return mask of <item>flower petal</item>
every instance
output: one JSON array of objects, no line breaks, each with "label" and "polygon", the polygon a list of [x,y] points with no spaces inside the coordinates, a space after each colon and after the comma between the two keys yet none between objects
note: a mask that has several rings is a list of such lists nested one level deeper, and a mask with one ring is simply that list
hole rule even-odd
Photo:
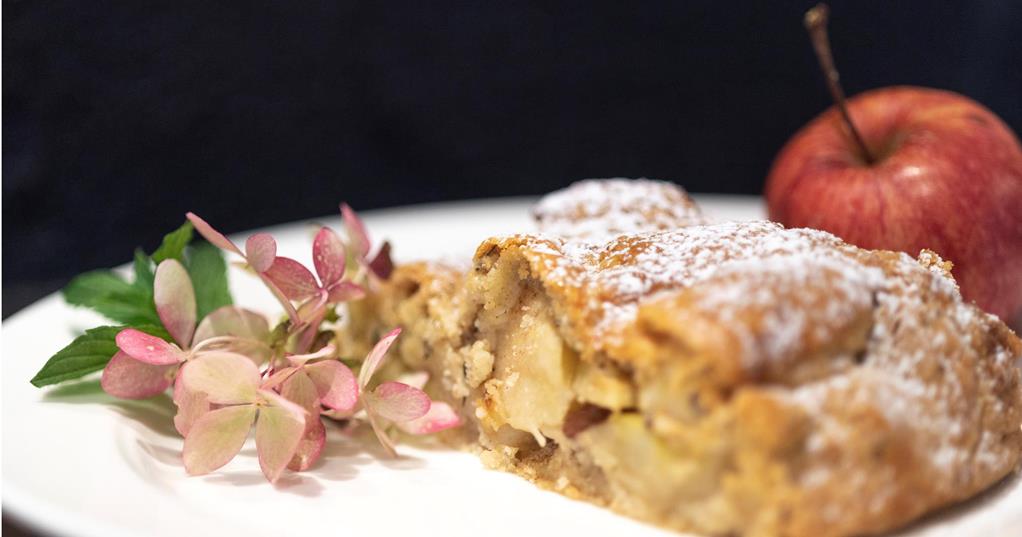
[{"label": "flower petal", "polygon": [[154,283],[154,301],[159,318],[167,330],[176,341],[180,347],[185,348],[190,344],[196,323],[196,300],[192,283],[187,271],[181,263],[173,259],[167,259],[160,263],[156,269]]},{"label": "flower petal", "polygon": [[246,257],[250,266],[257,272],[264,272],[269,269],[276,257],[277,244],[274,238],[268,233],[258,233],[251,236],[247,239],[245,247]]},{"label": "flower petal", "polygon": [[327,306],[324,294],[311,300],[306,301],[298,311],[298,316],[301,321],[294,343],[296,349],[304,350],[310,348],[320,333],[320,326],[327,312]]},{"label": "flower petal", "polygon": [[109,361],[103,371],[101,379],[101,387],[109,394],[116,397],[126,399],[143,399],[157,395],[165,391],[172,383],[173,371],[177,365],[153,365],[135,359],[122,351],[118,351]]},{"label": "flower petal", "polygon": [[381,384],[372,392],[366,403],[370,411],[388,420],[397,422],[408,421],[421,417],[428,413],[431,405],[431,399],[423,391],[399,382],[389,381]]},{"label": "flower petal", "polygon": [[335,353],[336,347],[332,344],[327,344],[316,352],[304,354],[297,354],[287,355],[287,359],[291,364],[296,366],[303,365],[311,360],[330,357]]},{"label": "flower petal", "polygon": [[462,425],[462,420],[448,403],[433,401],[429,410],[424,416],[408,421],[394,423],[398,428],[410,434],[419,435],[435,433],[444,430]]},{"label": "flower petal", "polygon": [[350,411],[356,405],[358,397],[358,385],[353,373],[346,365],[336,360],[325,360],[304,366],[305,371],[311,381],[314,385],[323,404],[332,409],[343,411]]},{"label": "flower petal", "polygon": [[151,365],[169,365],[178,363],[184,360],[185,356],[180,349],[160,338],[153,336],[132,328],[126,328],[117,334],[115,340],[119,349],[135,359]]},{"label": "flower petal", "polygon": [[235,404],[250,403],[254,401],[260,378],[259,371],[253,362],[244,356],[232,353],[219,351],[206,353],[190,361],[182,371],[183,389],[205,393],[212,404]]},{"label": "flower petal", "polygon": [[270,331],[267,320],[264,316],[253,311],[235,306],[225,306],[213,311],[200,322],[193,337],[193,347],[201,342],[215,337],[228,336],[239,339],[210,347],[214,349],[226,350],[247,356],[258,364],[267,361],[272,354],[272,350],[268,344],[270,337]]},{"label": "flower petal", "polygon": [[186,471],[191,475],[198,475],[212,472],[229,462],[242,448],[258,412],[254,405],[239,405],[226,407],[208,412],[196,421],[190,429],[184,443],[183,460]]},{"label": "flower petal", "polygon": [[260,387],[260,389],[267,390],[274,389],[286,380],[299,369],[296,367],[285,367],[274,372]]},{"label": "flower petal", "polygon": [[391,250],[391,245],[388,241],[384,241],[376,255],[368,264],[369,269],[380,279],[385,280],[389,278],[395,267],[390,254]]},{"label": "flower petal", "polygon": [[342,281],[335,284],[329,288],[328,302],[334,303],[343,302],[360,299],[365,296],[365,289],[359,285],[348,281]]},{"label": "flower petal", "polygon": [[281,389],[280,394],[286,399],[305,409],[309,412],[318,414],[319,408],[319,396],[315,385],[306,373],[303,368],[299,368],[296,372],[286,379],[281,385]]},{"label": "flower petal", "polygon": [[[174,401],[177,406],[177,412],[174,418],[175,427],[182,436],[187,437],[190,430],[199,419],[211,410],[211,406],[206,395],[201,392],[196,392],[185,389],[175,389],[174,397]],[[182,385],[178,381],[177,386]]]},{"label": "flower petal", "polygon": [[267,320],[264,316],[256,312],[236,306],[224,306],[209,313],[198,325],[193,340],[193,345],[207,339],[220,336],[230,336],[265,341],[269,339],[270,332]]},{"label": "flower petal", "polygon": [[194,213],[189,212],[185,215],[192,223],[196,230],[209,242],[222,249],[244,256],[240,249],[231,241],[222,234],[214,229],[204,220]]},{"label": "flower petal", "polygon": [[393,342],[401,333],[401,328],[395,328],[377,342],[377,343],[364,360],[360,368],[358,380],[360,388],[365,388],[374,373],[379,366]]},{"label": "flower petal", "polygon": [[330,228],[324,226],[316,235],[313,244],[313,260],[315,269],[323,287],[327,287],[341,280],[345,273],[346,259],[346,254],[343,242]]},{"label": "flower petal", "polygon": [[306,413],[302,408],[271,391],[262,390],[259,394],[271,404],[261,408],[256,427],[256,444],[261,469],[270,482],[274,483],[294,456],[305,431]]},{"label": "flower petal", "polygon": [[300,322],[294,306],[286,296],[273,281],[266,276],[265,273],[259,273],[258,276],[267,288],[284,308],[290,320],[294,325]]},{"label": "flower petal", "polygon": [[186,391],[183,384],[182,377],[182,371],[188,364],[187,360],[186,362],[182,363],[174,375],[173,384],[172,400],[176,402],[180,398],[184,395]]},{"label": "flower petal", "polygon": [[313,465],[320,456],[325,445],[326,439],[326,431],[322,420],[317,416],[307,419],[306,428],[293,456],[286,467],[294,471],[302,471],[307,469]]},{"label": "flower petal", "polygon": [[318,291],[319,287],[312,273],[305,267],[293,259],[278,256],[264,274],[269,278],[288,299],[298,301],[311,297]]},{"label": "flower petal", "polygon": [[340,208],[346,229],[356,251],[357,256],[364,259],[369,253],[370,249],[370,240],[364,224],[354,211],[346,203],[342,203]]}]

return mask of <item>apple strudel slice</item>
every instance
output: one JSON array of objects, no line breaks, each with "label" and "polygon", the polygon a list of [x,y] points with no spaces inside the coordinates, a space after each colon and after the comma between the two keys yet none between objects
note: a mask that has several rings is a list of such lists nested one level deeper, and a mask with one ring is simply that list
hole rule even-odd
[{"label": "apple strudel slice", "polygon": [[584,233],[582,238],[533,233],[488,239],[478,248],[470,271],[427,263],[401,266],[386,286],[351,314],[350,341],[370,341],[375,331],[397,324],[407,327],[399,353],[407,365],[432,371],[434,392],[459,405],[472,426],[463,431],[488,465],[520,474],[545,486],[666,527],[715,535],[852,535],[876,533],[899,527],[931,510],[972,496],[1013,471],[1022,453],[1022,390],[1015,362],[1022,353],[1021,341],[997,319],[962,301],[947,264],[928,251],[915,260],[904,254],[859,249],[823,232],[759,222],[710,224],[616,235]]}]

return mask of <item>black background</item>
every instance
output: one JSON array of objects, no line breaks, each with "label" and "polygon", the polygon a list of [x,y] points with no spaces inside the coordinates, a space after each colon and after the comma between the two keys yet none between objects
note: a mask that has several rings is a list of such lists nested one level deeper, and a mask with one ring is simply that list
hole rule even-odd
[{"label": "black background", "polygon": [[[82,271],[126,262],[135,245],[153,249],[162,234],[181,223],[185,210],[198,211],[226,232],[333,213],[341,199],[363,209],[430,201],[543,193],[583,177],[644,176],[672,179],[696,192],[758,193],[773,156],[795,130],[830,104],[800,20],[810,2],[471,2],[93,2],[41,1],[3,3],[3,315],[8,315]],[[833,2],[831,34],[848,93],[897,83],[955,89],[989,106],[1018,132],[1022,127],[1022,1]]]}]

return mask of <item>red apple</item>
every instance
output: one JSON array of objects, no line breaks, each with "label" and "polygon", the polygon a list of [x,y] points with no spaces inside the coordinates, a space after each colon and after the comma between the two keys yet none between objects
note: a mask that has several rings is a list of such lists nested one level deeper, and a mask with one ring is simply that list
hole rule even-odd
[{"label": "red apple", "polygon": [[843,97],[838,86],[836,98],[838,104],[820,115],[794,135],[778,155],[768,176],[765,193],[770,218],[791,227],[810,227],[829,231],[851,243],[867,248],[899,250],[915,255],[927,247],[954,263],[953,272],[965,297],[1017,327],[1022,326],[1022,148],[1016,136],[994,113],[972,100],[952,92],[916,87],[889,87],[866,92],[847,100],[847,122],[842,116]]}]

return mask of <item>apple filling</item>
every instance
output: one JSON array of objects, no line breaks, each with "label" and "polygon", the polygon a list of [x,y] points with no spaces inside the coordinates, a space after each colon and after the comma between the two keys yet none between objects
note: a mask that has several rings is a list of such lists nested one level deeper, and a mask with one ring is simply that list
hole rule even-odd
[{"label": "apple filling", "polygon": [[511,468],[563,492],[567,488],[592,499],[617,505],[625,510],[630,502],[666,512],[676,508],[676,502],[682,497],[696,497],[712,487],[717,469],[694,462],[680,464],[677,448],[660,440],[636,410],[637,400],[631,378],[625,373],[580,360],[577,352],[560,336],[556,314],[538,283],[516,261],[500,258],[487,272],[477,274],[472,284],[478,287],[481,304],[476,319],[478,341],[471,353],[463,352],[465,376],[475,393],[475,411],[485,452],[484,459],[493,466]]},{"label": "apple filling", "polygon": [[508,325],[514,328],[497,334],[494,356],[493,375],[484,385],[486,414],[493,416],[498,424],[501,420],[516,429],[530,433],[541,447],[546,444],[543,432],[560,427],[572,401],[570,386],[577,360],[575,353],[562,342],[549,316],[539,305],[539,300],[534,295],[522,302],[522,308],[511,315]]},{"label": "apple filling", "polygon": [[[715,531],[726,532],[737,526],[744,515],[725,509],[735,492],[721,488],[721,475],[734,474],[733,461],[727,455],[734,438],[720,435],[733,415],[727,410],[712,412],[679,428],[655,424],[656,416],[637,411],[634,386],[624,375],[604,370],[580,359],[559,334],[552,310],[541,295],[525,284],[515,294],[515,304],[478,325],[493,358],[489,376],[478,386],[475,406],[486,462],[492,466],[513,470],[545,486],[602,503],[643,518],[680,521],[687,527],[714,510]],[[759,500],[749,497],[750,509]]]},{"label": "apple filling", "polygon": [[535,282],[527,281],[522,286],[517,276],[517,267],[512,264],[499,263],[481,282],[490,291],[480,311],[477,325],[491,357],[476,354],[467,356],[466,369],[469,382],[478,386],[480,397],[477,403],[477,416],[485,431],[496,433],[508,427],[531,436],[539,447],[545,446],[548,438],[557,436],[574,398],[571,388],[578,362],[578,356],[560,337],[550,308]]},{"label": "apple filling", "polygon": [[[699,393],[676,389],[706,374],[708,359],[671,360],[659,378],[636,379],[601,360],[583,360],[561,334],[557,314],[538,281],[532,278],[524,262],[512,256],[495,256],[491,265],[482,265],[468,284],[479,302],[475,317],[475,343],[461,354],[479,429],[483,460],[490,466],[511,470],[570,496],[580,496],[641,518],[670,521],[679,527],[697,527],[725,533],[737,527],[745,514],[729,510],[736,494],[746,497],[752,512],[760,499],[728,488],[747,486],[737,476],[736,461],[729,456],[736,438],[721,434],[735,418],[725,393]],[[638,401],[635,381],[646,384],[655,400]],[[712,511],[716,527],[696,522]],[[687,354],[695,349],[674,347],[671,352]],[[681,416],[662,412],[666,407],[683,412]],[[721,487],[724,475],[733,475],[727,486]],[[699,372],[689,370],[693,362],[703,366]]]},{"label": "apple filling", "polygon": [[711,454],[717,448],[711,443],[685,445],[666,441],[649,428],[645,417],[635,410],[634,388],[626,377],[580,361],[577,354],[559,335],[553,313],[543,296],[527,283],[514,293],[515,306],[497,308],[482,316],[479,326],[493,357],[489,376],[479,385],[476,412],[485,446],[500,457],[491,464],[503,467],[511,466],[554,488],[569,486],[629,512],[654,510],[659,518],[670,513],[677,517],[680,503],[693,510],[710,508],[699,500],[713,497],[721,469]]},{"label": "apple filling", "polygon": [[[474,345],[471,353],[465,352],[465,378],[477,396],[475,412],[482,429],[497,444],[522,446],[523,434],[532,439],[534,447],[545,447],[550,439],[563,443],[566,418],[572,414],[575,432],[584,428],[586,419],[604,419],[607,414],[590,408],[621,409],[634,403],[632,385],[621,376],[604,372],[590,364],[580,362],[578,353],[561,338],[555,314],[539,283],[530,277],[525,264],[519,260],[494,256],[493,265],[477,273],[470,284],[480,299],[475,325],[478,330],[478,339],[488,352],[480,353],[480,345]],[[580,407],[590,411],[577,412]]]}]

